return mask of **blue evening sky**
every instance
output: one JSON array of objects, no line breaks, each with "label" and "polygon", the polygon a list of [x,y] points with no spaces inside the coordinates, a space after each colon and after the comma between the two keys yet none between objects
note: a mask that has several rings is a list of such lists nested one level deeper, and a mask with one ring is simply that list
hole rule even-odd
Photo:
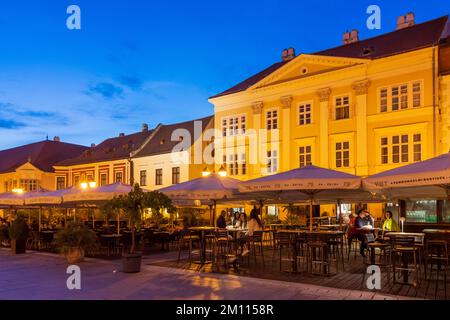
[{"label": "blue evening sky", "polygon": [[[358,28],[363,39],[394,30],[397,16],[412,11],[416,13],[416,21],[421,22],[450,14],[450,1],[438,0],[416,1],[328,1],[268,1],[223,0],[219,1],[85,0],[5,0],[0,2],[0,150],[58,135],[64,141],[82,144],[98,143],[121,132],[129,133],[138,131],[143,121],[154,127],[158,123],[170,123],[188,120],[212,114],[214,109],[207,99],[279,60],[283,49],[292,45],[298,52],[309,53],[341,44],[342,33],[348,29]],[[382,29],[373,31],[366,28],[366,8],[372,4],[380,5],[382,12]],[[81,7],[82,29],[69,31],[66,27],[66,9],[71,3]]]}]

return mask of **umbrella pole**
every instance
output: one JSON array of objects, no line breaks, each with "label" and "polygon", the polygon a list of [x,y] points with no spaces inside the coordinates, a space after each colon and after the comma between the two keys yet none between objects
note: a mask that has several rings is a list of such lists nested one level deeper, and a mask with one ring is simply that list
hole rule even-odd
[{"label": "umbrella pole", "polygon": [[342,221],[341,206],[341,202],[339,199],[337,202],[337,207],[338,205],[337,209],[336,213],[337,213],[339,220],[339,224],[341,228],[342,226]]},{"label": "umbrella pole", "polygon": [[120,214],[118,210],[117,215],[117,235],[120,235]]},{"label": "umbrella pole", "polygon": [[313,197],[311,197],[310,200],[310,208],[309,212],[310,216],[310,231],[313,231]]},{"label": "umbrella pole", "polygon": [[214,226],[215,228],[216,224],[216,200],[213,200],[213,217],[212,226]]},{"label": "umbrella pole", "polygon": [[40,249],[41,245],[40,241],[41,235],[41,223],[42,217],[41,219],[42,213],[42,207],[39,207],[38,216],[38,235],[39,239],[38,244],[38,249]]}]

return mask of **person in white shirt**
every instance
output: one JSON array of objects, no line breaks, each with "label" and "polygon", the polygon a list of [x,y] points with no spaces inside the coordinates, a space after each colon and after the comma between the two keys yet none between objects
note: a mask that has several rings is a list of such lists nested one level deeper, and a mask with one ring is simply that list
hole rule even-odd
[{"label": "person in white shirt", "polygon": [[258,214],[258,210],[255,208],[251,211],[249,220],[247,224],[248,229],[245,234],[243,238],[240,239],[241,245],[243,249],[242,254],[243,256],[249,253],[249,251],[246,243],[248,239],[252,237],[255,231],[263,230],[262,229],[262,223],[260,219]]}]

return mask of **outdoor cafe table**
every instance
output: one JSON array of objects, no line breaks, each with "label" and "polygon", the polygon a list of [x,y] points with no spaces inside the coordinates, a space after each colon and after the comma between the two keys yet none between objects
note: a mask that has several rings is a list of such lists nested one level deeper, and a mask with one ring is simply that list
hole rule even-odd
[{"label": "outdoor cafe table", "polygon": [[204,264],[209,262],[210,261],[206,261],[206,232],[210,232],[215,230],[217,228],[213,227],[201,226],[203,227],[190,227],[189,229],[190,231],[199,232],[200,236],[201,246],[200,256],[200,260],[199,263]]},{"label": "outdoor cafe table", "polygon": [[[425,238],[425,233],[418,233],[398,232],[388,232],[384,235],[389,238],[402,237],[414,237],[416,243],[421,244],[419,245],[423,244],[424,236]],[[408,281],[408,271],[406,270],[404,271],[403,272],[403,280],[406,284]],[[403,255],[402,264],[402,268],[406,268],[408,263],[405,255]]]},{"label": "outdoor cafe table", "polygon": [[[339,236],[343,236],[345,234],[341,231],[329,230],[316,231],[302,230],[282,229],[284,230],[278,230],[278,232],[283,233],[285,233],[293,235],[306,234],[323,235],[327,237],[328,238],[334,238]],[[298,272],[297,263],[297,255],[298,257],[297,247],[294,239],[292,249],[293,259],[292,266],[292,270],[293,274]],[[291,237],[291,241],[293,240]]]},{"label": "outdoor cafe table", "polygon": [[123,235],[113,234],[104,234],[99,236],[101,237],[99,238],[105,239],[107,243],[108,249],[108,257],[110,253],[110,250],[114,252],[118,244],[118,238],[119,240],[122,236]]}]

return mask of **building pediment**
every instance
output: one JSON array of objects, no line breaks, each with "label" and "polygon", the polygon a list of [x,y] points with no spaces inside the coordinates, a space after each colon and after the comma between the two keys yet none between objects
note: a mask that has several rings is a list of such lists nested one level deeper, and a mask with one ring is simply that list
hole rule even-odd
[{"label": "building pediment", "polygon": [[260,88],[291,81],[306,78],[325,73],[337,71],[355,66],[369,63],[369,61],[365,59],[349,58],[335,57],[301,54],[279,69],[255,84],[247,90],[250,90]]}]

